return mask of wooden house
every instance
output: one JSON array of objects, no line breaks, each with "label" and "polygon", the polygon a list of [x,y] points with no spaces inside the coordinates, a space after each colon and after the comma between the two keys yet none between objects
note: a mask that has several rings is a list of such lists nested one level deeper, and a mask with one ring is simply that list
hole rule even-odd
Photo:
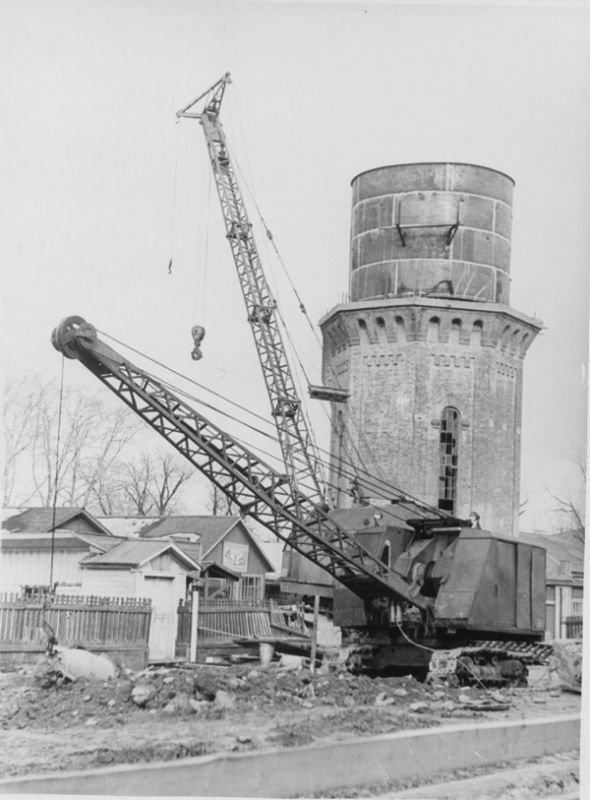
[{"label": "wooden house", "polygon": [[202,565],[205,575],[225,583],[225,587],[234,601],[259,601],[265,598],[265,576],[275,568],[265,553],[261,544],[239,516],[172,516],[162,518],[141,530],[140,539],[167,538],[173,541],[186,553],[199,560]]}]

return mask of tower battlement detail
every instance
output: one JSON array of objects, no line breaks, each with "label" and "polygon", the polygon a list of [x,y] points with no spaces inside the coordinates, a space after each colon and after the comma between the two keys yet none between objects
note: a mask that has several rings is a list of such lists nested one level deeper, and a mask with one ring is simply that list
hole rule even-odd
[{"label": "tower battlement detail", "polygon": [[349,392],[347,404],[332,405],[332,481],[338,488],[338,505],[349,504],[350,468],[342,470],[342,460],[386,479],[405,492],[465,519],[473,509],[480,514],[483,526],[503,534],[515,534],[519,507],[521,405],[524,356],[543,324],[509,307],[510,243],[514,181],[502,172],[469,164],[436,163],[389,166],[363,172],[353,179],[350,278],[350,302],[336,306],[320,322],[323,335],[323,378],[325,385],[337,386]]}]

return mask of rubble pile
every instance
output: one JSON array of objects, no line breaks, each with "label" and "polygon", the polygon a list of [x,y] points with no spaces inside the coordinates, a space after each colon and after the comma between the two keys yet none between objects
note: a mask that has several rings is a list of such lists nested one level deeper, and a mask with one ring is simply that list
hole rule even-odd
[{"label": "rubble pile", "polygon": [[21,671],[17,685],[2,689],[2,724],[4,728],[58,727],[75,722],[87,726],[111,727],[145,715],[164,717],[174,716],[219,719],[227,715],[260,712],[263,716],[291,709],[340,709],[370,707],[416,715],[455,716],[493,710],[506,710],[510,702],[504,694],[475,689],[457,689],[424,685],[409,676],[398,678],[375,678],[334,670],[313,674],[307,669],[282,669],[276,663],[266,668],[238,666],[227,668],[205,666],[197,667],[182,666],[150,668],[137,672],[122,668],[116,676],[105,681],[83,677],[68,679],[51,665],[42,664],[32,671]]},{"label": "rubble pile", "polygon": [[304,662],[249,666],[177,665],[134,671],[121,667],[107,680],[84,676],[69,678],[55,661],[38,664],[38,668],[0,674],[0,723],[9,732],[0,759],[0,777],[37,772],[93,768],[97,766],[184,758],[207,753],[255,750],[341,740],[451,723],[456,720],[490,717],[490,713],[511,719],[579,710],[579,694],[562,691],[555,683],[555,674],[540,670],[529,688],[495,690],[422,684],[411,677],[372,678],[351,674],[335,666],[312,673]]}]

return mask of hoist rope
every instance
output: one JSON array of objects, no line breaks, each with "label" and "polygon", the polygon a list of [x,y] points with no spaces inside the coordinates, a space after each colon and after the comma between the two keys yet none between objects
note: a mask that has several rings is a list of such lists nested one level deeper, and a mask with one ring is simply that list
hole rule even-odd
[{"label": "hoist rope", "polygon": [[[272,247],[285,274],[298,303],[300,310],[303,314],[309,326],[318,345],[322,348],[322,343],[309,316],[305,305],[298,291],[266,221],[259,206],[253,191],[248,182],[237,157],[228,145],[230,152],[257,212],[267,238],[270,242]],[[298,364],[309,387],[311,382],[293,341],[289,334],[288,330],[279,308],[277,307],[276,311],[285,333],[290,343]],[[374,457],[364,435],[352,417],[350,420],[361,444],[367,452],[372,463],[381,473],[385,481],[383,469],[379,463]],[[360,451],[352,441],[352,437],[347,436],[364,471],[368,473],[366,462]],[[336,387],[341,389],[341,382],[333,367],[330,365],[330,371],[336,382]],[[323,412],[329,423],[332,427],[332,421],[326,408],[322,405]]]},{"label": "hoist rope", "polygon": [[53,582],[54,572],[55,540],[57,509],[57,504],[59,484],[59,453],[61,437],[61,431],[63,404],[64,384],[65,358],[62,352],[59,398],[58,409],[58,421],[55,454],[54,486],[53,497],[50,554],[49,581],[49,592],[44,596],[42,604],[41,627],[48,636],[48,647],[47,652],[51,654],[54,652],[54,647],[57,642],[55,631],[46,618],[45,613],[50,607],[54,592],[53,593],[54,586]]},{"label": "hoist rope", "polygon": [[[407,507],[408,503],[412,504],[412,511],[425,518],[428,516],[420,511],[420,506],[441,516],[448,517],[452,516],[414,497],[383,479],[361,470],[353,463],[340,458],[340,464],[351,469],[341,471],[345,478],[354,478],[360,474],[363,479],[363,487],[372,491],[379,497],[390,501],[394,498],[401,507]],[[274,428],[273,423],[261,415],[234,401],[230,398],[186,376],[156,359],[103,331],[97,331],[102,335],[112,340],[179,377],[263,422],[267,426]],[[144,370],[151,377],[167,388],[233,421],[278,444],[279,440],[275,435],[262,430],[227,412],[201,399],[172,383]],[[318,453],[325,454],[328,458],[318,455],[318,461],[329,468],[332,454],[321,447],[317,447]],[[240,440],[242,444],[265,454],[280,462],[277,456]],[[401,519],[390,509],[380,506],[375,506],[376,509],[397,519]],[[333,489],[340,488],[331,482],[327,481],[328,486]],[[419,508],[414,508],[415,503]]]},{"label": "hoist rope", "polygon": [[[274,427],[272,423],[265,417],[251,410],[228,397],[181,373],[173,368],[154,358],[134,347],[125,343],[113,336],[103,331],[97,330],[98,333],[123,346],[140,356],[163,368],[175,375],[223,400],[232,405],[240,410],[253,416],[272,427]],[[206,403],[198,398],[191,396],[191,398],[206,405]],[[153,378],[163,383],[162,379],[154,375],[149,375]],[[217,411],[219,408],[212,406],[207,406]]]},{"label": "hoist rope", "polygon": [[54,559],[55,545],[55,535],[58,493],[59,489],[59,451],[61,435],[62,414],[63,408],[64,380],[64,372],[65,358],[62,353],[59,397],[58,412],[58,422],[55,453],[55,470],[52,513],[51,542],[49,582],[50,592],[53,586]]},{"label": "hoist rope", "polygon": [[175,229],[176,209],[177,187],[178,159],[178,149],[179,129],[175,124],[174,164],[173,171],[172,204],[170,230],[170,238],[169,257],[168,272],[171,273],[174,254],[174,243]]},{"label": "hoist rope", "polygon": [[207,301],[206,303],[209,251],[210,208],[211,204],[212,174],[209,168],[208,173],[206,208],[205,230],[205,234],[203,246],[203,264],[201,272],[202,279],[201,284],[200,310],[199,323],[205,325],[206,319]]}]

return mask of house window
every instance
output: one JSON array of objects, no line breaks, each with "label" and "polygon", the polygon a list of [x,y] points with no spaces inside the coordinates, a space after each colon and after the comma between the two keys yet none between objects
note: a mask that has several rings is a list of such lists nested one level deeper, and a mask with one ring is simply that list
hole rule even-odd
[{"label": "house window", "polygon": [[571,607],[572,611],[572,616],[582,617],[583,613],[583,587],[572,587],[571,591],[572,603]]},{"label": "house window", "polygon": [[440,456],[439,495],[438,508],[455,514],[457,487],[458,453],[460,422],[460,415],[457,409],[452,407],[447,407],[442,411],[440,431]]}]

